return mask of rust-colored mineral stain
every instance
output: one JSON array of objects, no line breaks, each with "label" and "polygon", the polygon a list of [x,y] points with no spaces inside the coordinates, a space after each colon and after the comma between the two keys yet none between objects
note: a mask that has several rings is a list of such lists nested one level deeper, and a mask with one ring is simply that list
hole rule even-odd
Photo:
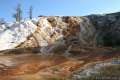
[{"label": "rust-colored mineral stain", "polygon": [[[17,77],[22,76],[23,80],[24,80],[24,76],[27,75],[32,75],[32,77],[36,77],[36,75],[41,76],[50,76],[54,77],[55,76],[64,77],[68,76],[74,71],[75,71],[88,64],[91,63],[99,61],[103,61],[108,59],[112,59],[112,58],[120,56],[119,51],[115,51],[108,53],[109,52],[103,53],[100,54],[96,49],[95,51],[90,51],[93,53],[88,52],[83,54],[81,53],[79,54],[81,55],[76,58],[67,58],[63,56],[58,55],[50,56],[42,56],[35,54],[31,54],[24,56],[17,56],[17,58],[14,54],[13,58],[11,55],[10,57],[14,60],[11,62],[16,63],[16,64],[12,66],[8,66],[2,67],[0,65],[0,79],[2,76],[2,80],[9,80],[14,77],[17,76]],[[0,56],[0,58],[2,57],[4,56]],[[98,50],[99,51],[102,49]],[[12,80],[14,80],[13,78]],[[85,57],[86,56],[88,57]]]}]

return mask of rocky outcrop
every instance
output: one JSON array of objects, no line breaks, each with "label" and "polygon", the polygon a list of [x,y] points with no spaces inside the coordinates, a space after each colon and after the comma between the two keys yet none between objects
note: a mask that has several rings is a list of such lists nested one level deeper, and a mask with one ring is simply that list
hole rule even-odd
[{"label": "rocky outcrop", "polygon": [[119,46],[120,44],[120,35],[119,37],[120,33],[119,29],[120,27],[120,12],[116,13],[115,13],[103,15],[91,15],[87,17],[89,18],[91,22],[94,26],[96,30],[96,34],[98,34],[97,38],[97,42],[98,46],[114,46],[112,47]]},{"label": "rocky outcrop", "polygon": [[[119,15],[120,13],[112,13],[114,14],[98,15],[91,15],[82,17],[78,16],[40,16],[38,20],[38,21],[31,20],[18,24],[19,23],[13,24],[11,25],[16,27],[8,27],[11,28],[4,31],[3,31],[0,37],[0,46],[2,47],[3,43],[5,45],[4,48],[5,49],[20,48],[39,47],[41,52],[45,52],[45,53],[54,51],[54,49],[60,51],[59,48],[67,48],[70,46],[75,45],[82,47],[80,48],[89,47],[100,47],[106,46],[110,47],[119,46],[120,44],[120,36],[119,38],[120,32],[120,28],[119,30],[120,22],[120,17]],[[20,40],[24,38],[24,40],[20,41]],[[18,40],[14,39],[17,38],[18,38]],[[6,35],[7,37],[7,38],[5,37]],[[8,43],[10,44],[5,44]],[[64,50],[66,49],[62,49]]]},{"label": "rocky outcrop", "polygon": [[28,39],[28,40],[23,43],[21,43],[23,44],[19,46],[20,48],[27,47],[39,47],[41,52],[43,53],[47,53],[52,51],[53,49],[59,45],[62,45],[64,43],[63,36],[61,29],[58,27],[52,27],[52,25],[48,22],[47,17],[40,17],[38,21],[37,28],[37,29]]},{"label": "rocky outcrop", "polygon": [[62,28],[62,30],[64,37],[65,41],[66,39],[66,43],[70,44],[73,43],[79,44],[81,47],[86,46],[94,46],[96,45],[95,38],[95,30],[93,25],[92,25],[87,17],[70,16],[64,16],[62,17],[48,17],[48,21],[54,26],[59,27],[61,30]]},{"label": "rocky outcrop", "polygon": [[9,25],[9,28],[6,28],[1,31],[0,32],[0,50],[12,49],[16,47],[22,43],[23,43],[27,40],[27,36],[28,37],[36,31],[37,26],[32,23],[32,22],[28,20],[28,21],[23,22],[19,23],[16,22],[11,25]]},{"label": "rocky outcrop", "polygon": [[71,16],[72,17],[66,16],[61,17],[57,16],[53,16],[45,17],[43,16],[39,18],[37,26],[37,30],[29,37],[27,41],[26,41],[19,46],[20,48],[27,47],[39,47],[41,48],[41,52],[45,52],[45,53],[54,51],[55,50],[56,52],[57,48],[64,47],[64,48],[74,44],[76,45],[80,45],[82,47],[92,47],[96,46],[96,36],[95,31],[96,31],[93,25],[92,25],[87,17],[83,17]]}]

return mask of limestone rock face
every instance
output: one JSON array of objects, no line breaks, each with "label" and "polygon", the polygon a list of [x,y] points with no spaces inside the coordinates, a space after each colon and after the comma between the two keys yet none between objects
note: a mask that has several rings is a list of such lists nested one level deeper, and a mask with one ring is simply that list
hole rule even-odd
[{"label": "limestone rock face", "polygon": [[[106,47],[115,46],[119,46],[120,44],[120,17],[120,13],[112,13],[114,14],[98,15],[91,15],[83,17],[75,16],[44,16],[39,18],[37,26],[37,30],[31,35],[25,43],[23,43],[24,47],[41,47],[42,52],[48,52],[56,50],[60,50],[61,46],[64,47],[68,48],[68,46],[75,45],[82,47],[101,47],[108,46]],[[23,47],[22,45],[21,47]]]},{"label": "limestone rock face", "polygon": [[103,15],[91,15],[87,17],[89,18],[91,22],[94,26],[96,30],[96,34],[98,34],[97,39],[97,44],[101,46],[119,46],[120,44],[120,35],[119,37],[120,33],[120,12],[116,13],[115,13]]},{"label": "limestone rock face", "polygon": [[34,33],[36,30],[37,26],[33,24],[30,20],[27,21],[18,23],[16,22],[10,25],[8,26],[10,27],[7,27],[1,31],[0,32],[0,50],[12,49],[16,47],[22,43],[24,43],[27,39],[27,37]]},{"label": "limestone rock face", "polygon": [[59,46],[66,47],[72,45],[78,45],[82,47],[94,47],[96,44],[96,36],[95,31],[96,31],[94,27],[90,22],[88,18],[86,17],[70,16],[72,17],[66,16],[61,16],[63,17],[55,16],[51,16],[47,17],[40,17],[38,21],[37,28],[37,29],[29,38],[28,36],[28,40],[27,40],[19,46],[20,48],[27,47],[39,47],[41,48],[41,52],[50,52],[55,50],[56,52],[56,48],[62,48]]},{"label": "limestone rock face", "polygon": [[[67,48],[73,45],[73,46],[76,45],[81,47],[96,47],[103,46],[101,47],[108,46],[119,46],[120,44],[120,13],[111,13],[113,14],[99,15],[91,15],[82,17],[78,16],[43,16],[39,17],[39,19],[24,21],[26,22],[16,23],[12,23],[10,27],[9,25],[7,29],[5,25],[2,25],[0,37],[0,44],[1,50],[17,48],[24,48],[35,47],[40,48],[40,51],[44,53],[48,53],[54,51],[61,51],[66,49],[64,48]],[[61,48],[62,50],[59,49]]]},{"label": "limestone rock face", "polygon": [[64,16],[62,17],[48,17],[48,21],[53,25],[60,28],[62,31],[64,35],[64,39],[66,40],[66,44],[69,44],[69,46],[72,42],[74,45],[74,43],[78,44],[82,47],[87,46],[92,46],[92,47],[96,45],[95,39],[96,41],[96,35],[95,33],[96,31],[93,25],[92,25],[87,17],[70,16]]},{"label": "limestone rock face", "polygon": [[63,37],[63,35],[61,29],[58,28],[60,27],[52,27],[52,26],[48,20],[47,21],[47,17],[40,17],[38,21],[37,28],[37,30],[27,39],[29,40],[27,40],[19,46],[20,48],[27,47],[40,47],[40,51],[46,53],[52,51],[53,48],[54,50],[54,46],[55,48],[58,44],[62,44],[64,42]]}]

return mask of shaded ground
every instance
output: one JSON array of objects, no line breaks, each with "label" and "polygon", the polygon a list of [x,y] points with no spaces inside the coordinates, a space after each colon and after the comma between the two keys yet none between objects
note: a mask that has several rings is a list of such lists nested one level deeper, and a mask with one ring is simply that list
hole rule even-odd
[{"label": "shaded ground", "polygon": [[[94,48],[96,49],[89,48],[81,49],[78,47],[73,47],[69,52],[71,53],[70,56],[66,57],[62,55],[46,55],[42,56],[39,54],[24,54],[14,55],[10,54],[6,55],[1,55],[0,58],[0,80],[44,80],[44,78],[49,77],[47,78],[55,77],[59,77],[61,78],[68,77],[75,71],[79,69],[88,64],[94,63],[95,62],[102,61],[114,58],[115,57],[119,57],[120,55],[120,50],[113,50],[110,48]],[[34,52],[29,52],[32,53]]]}]

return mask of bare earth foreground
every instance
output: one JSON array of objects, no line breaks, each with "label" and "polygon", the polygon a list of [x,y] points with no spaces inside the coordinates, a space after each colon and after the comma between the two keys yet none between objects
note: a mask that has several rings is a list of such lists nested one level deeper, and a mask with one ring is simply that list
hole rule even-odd
[{"label": "bare earth foreground", "polygon": [[84,50],[85,49],[75,48],[75,49],[73,48],[70,52],[71,54],[69,56],[65,57],[62,53],[60,54],[47,55],[41,56],[40,53],[36,54],[32,54],[32,52],[29,52],[29,54],[11,54],[1,55],[0,58],[0,80],[45,80],[45,78],[59,77],[61,78],[70,77],[72,73],[78,70],[79,69],[83,68],[83,67],[96,62],[108,60],[114,58],[116,58],[120,56],[120,50],[115,50],[108,48],[99,48],[93,49],[89,48]]}]

